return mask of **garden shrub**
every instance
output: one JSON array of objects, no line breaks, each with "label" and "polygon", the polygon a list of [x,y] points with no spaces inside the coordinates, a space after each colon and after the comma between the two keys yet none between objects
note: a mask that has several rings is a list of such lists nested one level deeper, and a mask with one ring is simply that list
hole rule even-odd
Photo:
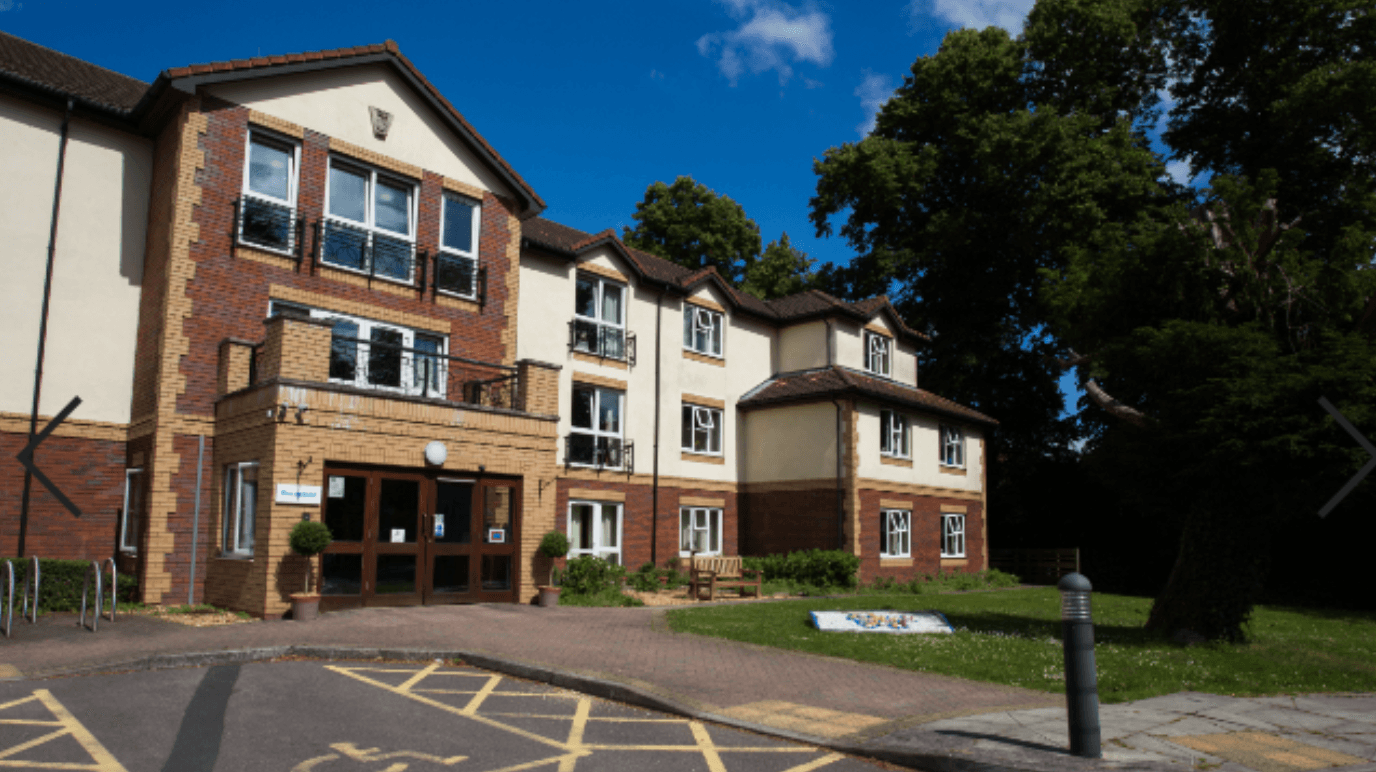
[{"label": "garden shrub", "polygon": [[[39,558],[40,584],[38,603],[39,612],[68,611],[80,611],[85,575],[92,561],[47,559]],[[117,599],[121,603],[133,603],[138,598],[138,585],[136,577],[121,573],[118,577]],[[15,575],[15,601],[17,606],[22,608],[23,587],[31,561],[27,559],[12,558]],[[0,573],[0,592],[3,592],[3,575]],[[89,603],[94,604],[94,586]],[[0,558],[0,571],[3,571],[4,559]],[[108,599],[109,593],[108,587],[105,591]]]},{"label": "garden shrub", "polygon": [[655,592],[661,588],[660,575],[652,562],[645,562],[636,572],[627,576],[627,584],[635,590],[643,592]]},{"label": "garden shrub", "polygon": [[583,555],[568,561],[565,569],[562,573],[562,587],[565,594],[594,595],[608,589],[617,590],[626,574],[625,568],[591,555]]},{"label": "garden shrub", "polygon": [[857,584],[856,574],[860,563],[858,556],[839,550],[814,550],[762,557],[745,557],[743,563],[745,568],[762,571],[764,580],[787,580],[819,588],[831,587],[852,588]]}]

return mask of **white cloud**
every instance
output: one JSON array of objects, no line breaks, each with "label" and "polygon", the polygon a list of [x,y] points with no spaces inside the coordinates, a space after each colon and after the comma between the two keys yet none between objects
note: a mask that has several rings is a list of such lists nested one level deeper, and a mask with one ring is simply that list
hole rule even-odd
[{"label": "white cloud", "polygon": [[906,7],[910,21],[910,27],[915,30],[931,15],[956,26],[980,29],[991,26],[1001,27],[1015,36],[1021,32],[1027,16],[1034,4],[1034,0],[912,0]]},{"label": "white cloud", "polygon": [[874,129],[877,113],[893,94],[894,90],[890,76],[883,74],[878,74],[865,70],[862,82],[854,91],[854,95],[860,98],[861,105],[867,117],[865,121],[856,127],[857,131],[862,137],[867,135]]},{"label": "white cloud", "polygon": [[757,74],[771,70],[777,70],[780,84],[786,83],[793,73],[791,62],[811,62],[824,67],[830,64],[834,55],[829,16],[808,4],[799,9],[777,0],[721,0],[733,17],[741,22],[735,30],[705,34],[698,39],[696,45],[701,56],[716,57],[719,70],[735,85],[746,72]]},{"label": "white cloud", "polygon": [[1177,183],[1183,185],[1190,185],[1192,178],[1190,167],[1190,159],[1169,162],[1166,167],[1167,174]]}]

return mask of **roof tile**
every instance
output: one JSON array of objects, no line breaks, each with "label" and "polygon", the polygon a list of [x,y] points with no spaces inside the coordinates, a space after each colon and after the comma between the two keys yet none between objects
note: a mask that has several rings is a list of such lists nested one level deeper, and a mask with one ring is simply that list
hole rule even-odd
[{"label": "roof tile", "polygon": [[40,87],[126,113],[133,109],[148,88],[146,83],[5,33],[0,32],[0,72]]},{"label": "roof tile", "polygon": [[826,368],[781,374],[757,388],[738,403],[740,407],[752,408],[844,393],[857,394],[881,401],[905,406],[989,425],[998,425],[996,420],[978,411],[927,391],[837,366]]}]

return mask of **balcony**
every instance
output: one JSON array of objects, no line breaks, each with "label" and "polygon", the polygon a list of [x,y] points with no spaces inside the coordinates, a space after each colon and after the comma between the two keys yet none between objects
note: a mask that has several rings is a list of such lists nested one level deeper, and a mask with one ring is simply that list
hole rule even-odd
[{"label": "balcony", "polygon": [[370,278],[379,277],[407,284],[413,283],[417,261],[415,244],[407,240],[364,228],[349,225],[335,220],[325,220],[318,224],[319,262],[324,265],[365,274]]},{"label": "balcony", "polygon": [[320,385],[330,390],[387,398],[414,399],[544,415],[557,412],[557,368],[524,360],[513,367],[441,353],[436,347],[407,347],[384,340],[355,338],[336,335],[330,322],[277,315],[267,320],[267,338],[258,344],[230,339],[222,343],[220,357],[220,394],[224,394],[277,381],[300,385]]},{"label": "balcony", "polygon": [[304,219],[297,217],[294,208],[262,199],[245,196],[235,201],[234,222],[236,240],[240,244],[276,253],[300,262]]},{"label": "balcony", "polygon": [[572,351],[591,355],[596,357],[624,362],[633,367],[636,361],[636,335],[622,328],[580,317],[569,322],[569,347]]},{"label": "balcony", "polygon": [[564,460],[565,466],[588,466],[596,468],[623,471],[629,475],[634,469],[634,443],[626,440],[579,433],[571,433],[565,437],[565,447]]}]

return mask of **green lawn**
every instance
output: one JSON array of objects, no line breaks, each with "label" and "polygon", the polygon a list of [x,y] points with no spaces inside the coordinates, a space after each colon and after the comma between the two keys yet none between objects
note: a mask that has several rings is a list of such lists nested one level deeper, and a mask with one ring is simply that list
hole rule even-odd
[{"label": "green lawn", "polygon": [[[669,611],[669,624],[673,630],[1053,692],[1063,692],[1063,656],[1060,644],[1060,595],[1052,587],[945,595],[875,595],[835,599],[813,599]],[[1093,600],[1100,699],[1106,704],[1189,690],[1240,696],[1329,691],[1376,691],[1376,614],[1258,606],[1248,629],[1251,643],[1181,647],[1142,631],[1152,599],[1095,593]],[[809,610],[860,610],[941,611],[958,631],[953,635],[823,633],[810,626]]]}]

